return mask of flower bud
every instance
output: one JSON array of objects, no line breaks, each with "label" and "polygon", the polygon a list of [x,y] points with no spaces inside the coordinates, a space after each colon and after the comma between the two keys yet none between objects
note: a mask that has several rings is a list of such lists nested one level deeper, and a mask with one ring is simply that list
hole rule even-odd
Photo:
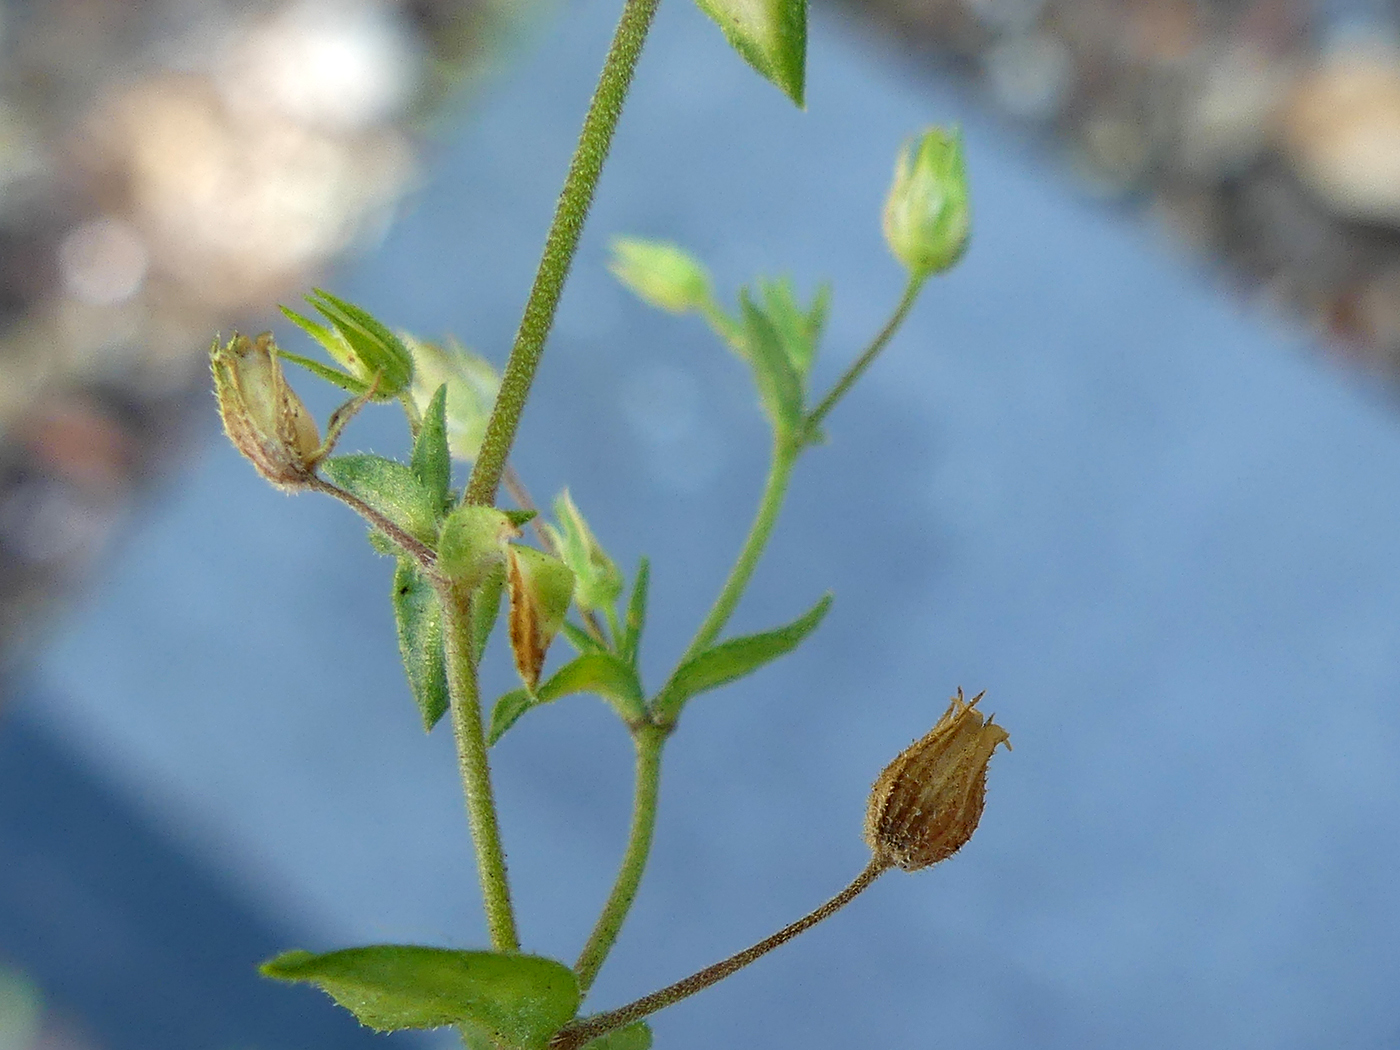
[{"label": "flower bud", "polygon": [[594,536],[566,488],[555,500],[553,509],[560,528],[547,525],[544,528],[559,556],[575,575],[574,601],[583,612],[612,609],[621,593],[624,581],[622,573]]},{"label": "flower bud", "polygon": [[446,420],[449,450],[453,458],[470,462],[476,458],[500,384],[500,376],[489,362],[450,339],[445,346],[404,336],[403,341],[413,357],[412,396],[420,412],[425,412],[440,385],[447,384]]},{"label": "flower bud", "polygon": [[865,823],[865,837],[877,860],[913,872],[951,856],[971,838],[984,809],[986,769],[997,745],[1010,747],[1008,733],[974,708],[984,693],[965,702],[961,689],[933,730],[901,753],[883,772],[873,786]]},{"label": "flower bud", "polygon": [[561,560],[531,548],[508,544],[507,561],[510,608],[508,625],[510,642],[518,672],[528,688],[532,691],[537,684],[549,645],[561,627],[573,596],[574,574]]},{"label": "flower bud", "polygon": [[893,253],[917,278],[951,269],[966,250],[970,232],[970,213],[967,178],[960,134],[932,126],[915,142],[906,144],[899,157],[892,186],[884,208],[884,234]]},{"label": "flower bud", "polygon": [[276,356],[276,346],[269,332],[258,336],[255,341],[236,333],[222,348],[216,339],[211,349],[211,364],[220,414],[229,439],[269,482],[289,490],[307,484],[324,453],[316,423],[296,393],[288,386]]},{"label": "flower bud", "polygon": [[650,305],[675,313],[704,309],[711,301],[710,277],[706,268],[686,252],[673,244],[636,238],[617,237],[611,243],[613,257],[608,268],[618,280]]}]

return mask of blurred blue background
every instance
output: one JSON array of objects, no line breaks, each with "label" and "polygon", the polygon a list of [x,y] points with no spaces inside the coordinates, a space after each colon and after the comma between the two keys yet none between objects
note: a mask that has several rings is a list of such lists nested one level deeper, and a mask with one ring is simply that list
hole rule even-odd
[{"label": "blurred blue background", "polygon": [[[606,239],[616,232],[676,240],[707,261],[726,295],[758,274],[790,273],[804,292],[830,278],[836,297],[815,386],[823,389],[885,319],[902,286],[877,222],[897,146],[930,121],[963,125],[975,192],[975,241],[962,267],[931,285],[903,333],[829,423],[830,444],[805,457],[777,534],[732,630],[758,629],[793,618],[829,588],[837,604],[812,642],[755,677],[693,702],[668,749],[655,856],[631,919],[589,1002],[600,1009],[636,997],[764,936],[841,888],[867,861],[859,831],[869,784],[890,757],[937,720],[955,686],[981,691],[1016,746],[993,761],[984,825],[966,851],[930,872],[888,875],[846,912],[730,981],[655,1018],[658,1047],[965,1047],[1394,1046],[1400,1039],[1400,846],[1400,636],[1400,423],[1378,394],[1327,364],[1266,312],[1244,313],[1188,265],[1033,166],[1025,150],[951,89],[893,66],[829,9],[814,11],[805,114],[747,69],[691,4],[664,5],[619,133],[515,456],[526,483],[545,500],[566,484],[618,561],[653,558],[652,612],[642,662],[654,689],[708,606],[746,529],[765,469],[766,431],[742,369],[698,323],[649,312],[605,273]],[[387,599],[390,570],[343,507],[273,492],[213,434],[197,473],[158,502],[92,599],[47,653],[12,715],[25,732],[79,756],[107,788],[277,928],[287,947],[323,949],[384,940],[474,947],[486,942],[449,734],[424,735],[402,680]],[[469,121],[442,142],[429,179],[380,248],[341,273],[331,288],[411,332],[452,334],[499,363],[505,355],[616,7],[583,0],[560,12]],[[606,895],[625,836],[632,770],[626,732],[599,702],[579,697],[528,715],[493,754],[525,947],[571,960]],[[397,454],[403,425],[384,411],[355,422],[342,447]],[[509,689],[508,660],[498,653],[487,681]]]}]

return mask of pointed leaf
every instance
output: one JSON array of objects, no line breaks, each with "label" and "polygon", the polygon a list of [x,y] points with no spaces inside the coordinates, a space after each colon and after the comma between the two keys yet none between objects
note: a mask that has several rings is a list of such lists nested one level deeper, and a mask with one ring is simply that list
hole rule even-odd
[{"label": "pointed leaf", "polygon": [[472,639],[474,660],[480,660],[499,616],[502,595],[506,581],[506,569],[504,563],[499,563],[490,568],[472,596]]},{"label": "pointed leaf", "polygon": [[656,713],[663,718],[673,717],[690,697],[747,675],[794,648],[818,626],[830,607],[833,598],[828,594],[802,617],[780,628],[723,642],[701,653],[679,667],[656,700]]},{"label": "pointed leaf", "polygon": [[651,1029],[645,1021],[638,1021],[604,1035],[585,1044],[583,1050],[650,1050],[653,1040]]},{"label": "pointed leaf", "polygon": [[561,631],[569,643],[580,653],[602,651],[607,651],[595,638],[582,628],[569,621],[565,620],[561,626]]},{"label": "pointed leaf", "polygon": [[640,560],[633,584],[632,590],[627,609],[623,636],[619,651],[620,656],[630,666],[635,669],[637,664],[640,642],[645,623],[649,588],[649,561],[644,555]]},{"label": "pointed leaf", "polygon": [[493,707],[488,742],[493,744],[528,710],[572,694],[591,693],[600,696],[628,723],[646,718],[641,684],[633,668],[614,653],[596,650],[575,657],[538,686],[533,695],[525,690],[515,690],[502,696]]},{"label": "pointed leaf", "polygon": [[538,510],[532,509],[526,510],[519,509],[515,510],[507,510],[503,512],[512,525],[519,529],[535,519],[538,515]]},{"label": "pointed leaf", "polygon": [[331,481],[365,502],[417,539],[431,547],[437,544],[439,505],[410,468],[400,463],[371,454],[353,454],[330,458],[322,463],[322,470]]},{"label": "pointed leaf", "polygon": [[698,6],[720,26],[732,47],[758,72],[782,90],[800,107],[804,106],[807,11],[807,0],[697,0]]},{"label": "pointed leaf", "polygon": [[745,343],[763,406],[777,432],[790,432],[802,422],[802,398],[801,381],[773,323],[752,301],[745,291],[741,296]]},{"label": "pointed leaf", "polygon": [[447,443],[446,408],[447,386],[440,385],[422,415],[422,422],[412,451],[411,468],[419,480],[445,511],[449,503],[451,464]]},{"label": "pointed leaf", "polygon": [[310,358],[279,349],[277,354],[279,358],[298,365],[330,383],[356,395],[362,395],[368,387],[364,382],[342,371],[332,368]]},{"label": "pointed leaf", "polygon": [[492,747],[519,719],[523,714],[539,702],[525,689],[515,689],[501,696],[493,706],[487,734],[487,744]]},{"label": "pointed leaf", "polygon": [[409,558],[400,557],[393,581],[393,603],[401,655],[411,690],[422,717],[425,730],[430,731],[447,711],[449,702],[440,608],[434,591]]},{"label": "pointed leaf", "polygon": [[475,1034],[521,1050],[543,1050],[551,1035],[574,1016],[579,1002],[578,985],[572,971],[558,962],[538,956],[380,944],[317,955],[303,951],[287,952],[263,964],[260,972],[277,980],[314,983],[356,1016],[360,1022],[380,1032],[461,1025]]}]

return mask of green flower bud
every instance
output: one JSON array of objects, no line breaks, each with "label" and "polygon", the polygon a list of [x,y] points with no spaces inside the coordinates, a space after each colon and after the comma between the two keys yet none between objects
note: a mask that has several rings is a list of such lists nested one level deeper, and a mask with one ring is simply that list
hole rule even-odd
[{"label": "green flower bud", "polygon": [[283,307],[283,314],[319,342],[353,379],[372,387],[374,400],[383,401],[394,399],[408,387],[413,377],[413,358],[401,339],[368,312],[321,289],[316,289],[305,299],[330,324],[330,328]]},{"label": "green flower bud", "polygon": [[287,384],[276,356],[276,346],[270,333],[262,333],[254,340],[236,333],[222,348],[216,338],[211,348],[210,357],[217,401],[224,428],[232,443],[268,481],[279,487],[291,490],[306,486],[325,453],[316,423],[302,401]]},{"label": "green flower bud", "polygon": [[984,809],[986,771],[993,752],[1000,744],[1010,748],[1008,733],[974,708],[984,693],[966,702],[960,688],[945,714],[928,734],[903,751],[882,773],[872,789],[865,824],[865,837],[877,860],[913,872],[950,857],[971,839]]},{"label": "green flower bud", "polygon": [[438,566],[441,572],[457,586],[469,592],[479,586],[493,570],[504,563],[509,539],[519,535],[519,531],[505,513],[493,507],[462,505],[453,510],[443,523],[438,541]]},{"label": "green flower bud", "polygon": [[623,574],[597,541],[566,488],[555,500],[554,512],[560,528],[545,525],[545,530],[562,560],[575,575],[574,601],[583,612],[611,609],[620,596],[624,583]]},{"label": "green flower bud", "polygon": [[611,244],[613,256],[608,268],[621,283],[650,305],[675,313],[703,310],[711,302],[712,296],[710,276],[706,268],[689,254],[674,244],[627,237],[615,237]]},{"label": "green flower bud", "polygon": [[454,459],[470,462],[476,458],[500,384],[500,376],[489,362],[452,340],[446,347],[404,335],[403,340],[413,357],[412,397],[420,412],[425,412],[439,385],[447,384],[446,417],[449,449]]},{"label": "green flower bud", "polygon": [[517,670],[528,688],[533,691],[538,681],[549,645],[561,627],[573,596],[574,574],[562,561],[532,548],[509,545],[507,551],[507,567],[510,599],[509,636]]},{"label": "green flower bud", "polygon": [[970,233],[970,212],[967,176],[960,133],[932,126],[915,142],[906,143],[899,156],[892,186],[884,208],[884,234],[893,253],[917,278],[949,270],[965,253]]}]

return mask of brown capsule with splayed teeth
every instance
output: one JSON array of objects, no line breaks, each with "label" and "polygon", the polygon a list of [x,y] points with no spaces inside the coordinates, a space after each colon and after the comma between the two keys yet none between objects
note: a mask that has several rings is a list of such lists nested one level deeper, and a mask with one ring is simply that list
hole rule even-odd
[{"label": "brown capsule with splayed teeth", "polygon": [[998,744],[1010,748],[1008,733],[975,708],[983,693],[966,702],[960,688],[944,715],[928,734],[903,751],[882,773],[873,786],[865,823],[865,837],[878,862],[913,872],[946,859],[965,845],[976,829],[984,808],[986,769]]}]

